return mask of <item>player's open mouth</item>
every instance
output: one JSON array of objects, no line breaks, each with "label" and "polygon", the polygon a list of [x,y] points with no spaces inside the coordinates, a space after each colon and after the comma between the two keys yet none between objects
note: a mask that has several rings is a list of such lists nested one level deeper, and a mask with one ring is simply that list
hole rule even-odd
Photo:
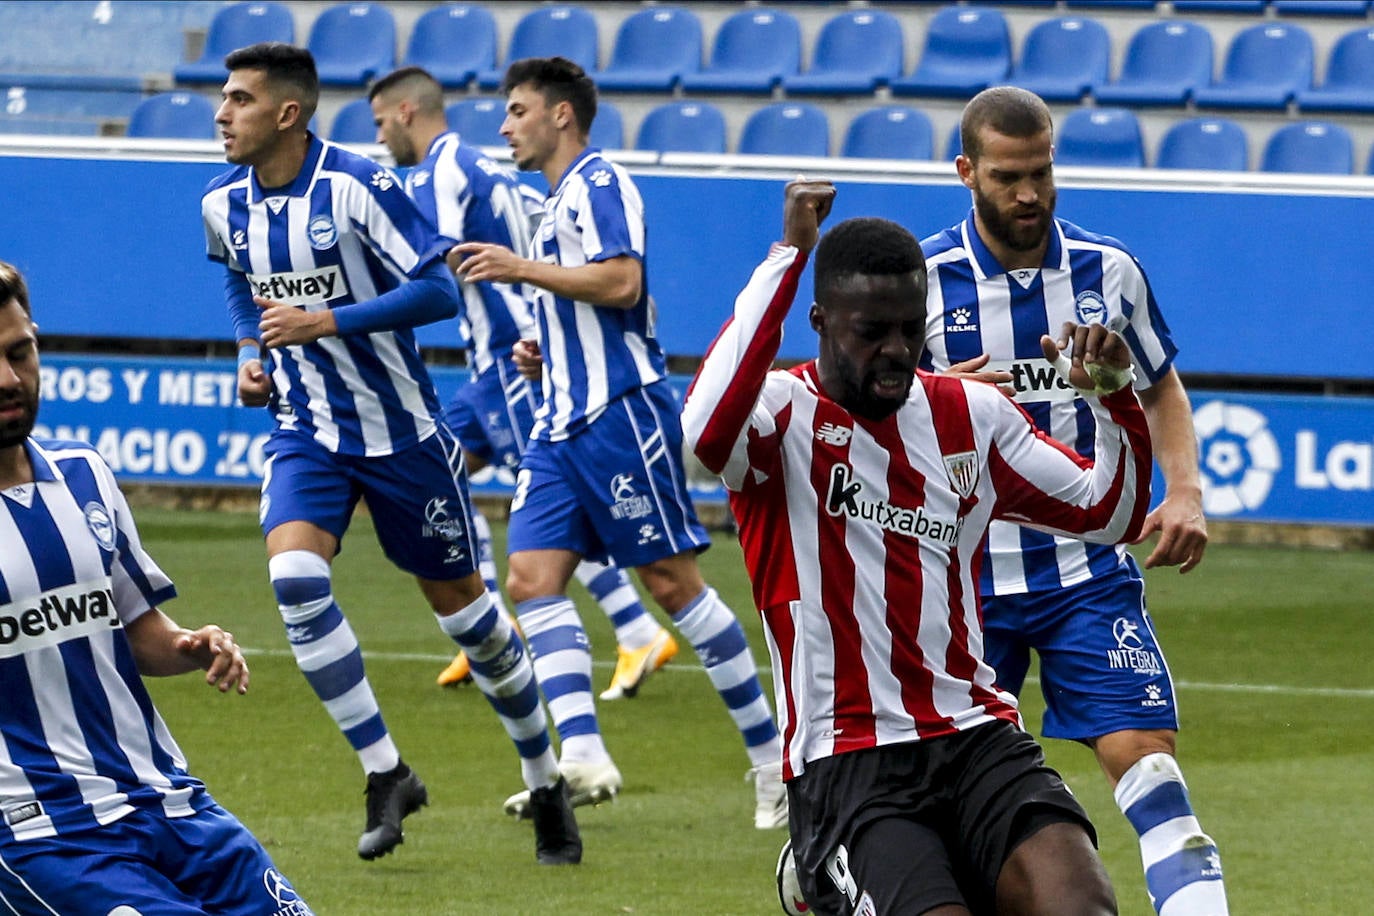
[{"label": "player's open mouth", "polygon": [[893,397],[904,397],[912,382],[913,376],[910,372],[883,372],[876,375],[872,383],[871,387],[875,395],[888,398]]}]

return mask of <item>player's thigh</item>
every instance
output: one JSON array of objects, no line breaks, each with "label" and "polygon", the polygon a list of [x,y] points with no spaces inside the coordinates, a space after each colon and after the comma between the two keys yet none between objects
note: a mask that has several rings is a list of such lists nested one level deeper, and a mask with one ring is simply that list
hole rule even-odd
[{"label": "player's thigh", "polygon": [[1021,842],[1008,857],[997,883],[997,912],[1021,916],[1105,916],[1117,913],[1114,892],[1102,862],[1087,833],[1077,824],[1064,821],[1046,823]]},{"label": "player's thigh", "polygon": [[259,916],[265,914],[288,916],[310,916],[311,911],[287,878],[278,870],[269,855],[256,839],[231,813],[215,804],[191,817],[167,821],[168,828],[176,833],[179,846],[186,851],[176,882],[204,905],[206,911],[221,916]]},{"label": "player's thigh", "polygon": [[587,431],[568,440],[573,458],[568,467],[577,475],[578,490],[585,495],[586,509],[609,554],[621,567],[641,567],[660,559],[705,549],[711,541],[696,515],[688,490],[682,455],[682,437],[678,406],[667,383],[660,383],[632,393],[612,403]]},{"label": "player's thigh", "polygon": [[306,522],[332,535],[337,542],[342,540],[359,497],[346,459],[325,449],[306,436],[290,431],[279,430],[270,437],[265,450],[267,455],[259,509],[260,523],[265,536],[288,522]]},{"label": "player's thigh", "polygon": [[519,554],[542,551],[562,551],[595,559],[605,559],[605,548],[592,523],[584,503],[589,497],[578,489],[578,474],[570,468],[569,441],[556,442],[531,441],[522,460],[511,505],[507,535],[507,547],[513,563],[512,573],[521,566],[514,558]]},{"label": "player's thigh", "polygon": [[1174,686],[1144,599],[1143,580],[1125,571],[1057,592],[1051,599],[1064,605],[1065,613],[1055,612],[1061,621],[1050,638],[1039,643],[1040,675],[1047,703],[1042,732],[1049,737],[1085,740],[1124,730],[1178,730]]},{"label": "player's thigh", "polygon": [[432,436],[395,455],[357,460],[355,475],[373,518],[377,537],[387,557],[398,567],[422,579],[440,581],[465,579],[477,570],[479,551],[460,446],[442,424]]}]

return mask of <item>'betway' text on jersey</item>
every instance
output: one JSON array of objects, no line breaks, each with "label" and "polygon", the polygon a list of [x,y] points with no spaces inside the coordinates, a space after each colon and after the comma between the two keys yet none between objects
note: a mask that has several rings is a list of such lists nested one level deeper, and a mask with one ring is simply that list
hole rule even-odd
[{"label": "'betway' text on jersey", "polygon": [[[929,285],[924,367],[936,371],[983,354],[991,355],[987,369],[1009,371],[1016,399],[1040,429],[1084,455],[1092,455],[1095,422],[1090,407],[1044,360],[1039,341],[1042,333],[1057,337],[1064,322],[1104,324],[1120,333],[1130,347],[1140,389],[1148,387],[1169,371],[1177,351],[1141,266],[1118,240],[1090,233],[1061,219],[1052,223],[1048,248],[1040,267],[1005,270],[978,237],[972,213],[966,220],[922,242],[929,274]],[[990,526],[980,583],[984,594],[997,595],[1053,590],[1111,572],[1124,562],[1124,547],[1088,544],[996,520]]]}]

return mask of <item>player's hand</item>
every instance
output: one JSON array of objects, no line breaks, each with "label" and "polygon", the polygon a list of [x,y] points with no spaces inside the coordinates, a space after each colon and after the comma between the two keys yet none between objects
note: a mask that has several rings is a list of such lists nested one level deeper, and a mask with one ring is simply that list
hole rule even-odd
[{"label": "player's hand", "polygon": [[814,248],[818,241],[820,225],[830,212],[836,192],[833,183],[827,180],[809,180],[803,177],[799,177],[785,185],[783,240],[785,244],[808,252]]},{"label": "player's hand", "polygon": [[[524,267],[530,262],[505,246],[490,243],[464,242],[454,247],[445,258],[459,277],[470,282],[484,281],[513,283],[524,282]],[[459,260],[454,263],[455,255]]]},{"label": "player's hand", "polygon": [[243,405],[249,407],[262,407],[268,403],[274,390],[274,385],[270,376],[265,370],[260,360],[252,359],[239,366],[237,378],[238,397]]},{"label": "player's hand", "polygon": [[1057,363],[1063,351],[1070,351],[1068,381],[1074,387],[1084,391],[1105,394],[1120,390],[1130,383],[1131,360],[1129,348],[1119,334],[1099,324],[1081,325],[1066,321],[1057,340],[1045,334],[1041,337],[1042,351],[1047,361]]},{"label": "player's hand", "polygon": [[1146,516],[1141,534],[1133,543],[1139,544],[1157,531],[1160,535],[1158,542],[1145,561],[1145,568],[1179,566],[1179,573],[1188,573],[1201,562],[1208,542],[1206,522],[1203,512],[1200,490],[1194,489],[1185,492],[1169,491],[1158,507]]},{"label": "player's hand", "polygon": [[235,688],[240,695],[247,692],[250,678],[248,666],[240,648],[230,633],[215,625],[206,625],[194,631],[185,632],[175,638],[174,645],[177,651],[194,659],[198,665],[206,670],[206,682],[214,686],[224,694]]},{"label": "player's hand", "polygon": [[988,370],[984,368],[990,360],[990,354],[985,354],[954,364],[941,374],[967,380],[993,384],[1006,396],[1014,399],[1016,392],[1011,384],[1014,376],[1007,370]]},{"label": "player's hand", "polygon": [[323,337],[337,335],[337,327],[332,312],[328,309],[313,312],[275,300],[255,296],[253,300],[261,309],[259,328],[263,345],[269,348],[277,348],[311,343]]},{"label": "player's hand", "polygon": [[533,339],[523,339],[516,342],[512,348],[512,357],[518,372],[526,379],[537,382],[541,379],[543,365],[542,354],[538,341]]}]

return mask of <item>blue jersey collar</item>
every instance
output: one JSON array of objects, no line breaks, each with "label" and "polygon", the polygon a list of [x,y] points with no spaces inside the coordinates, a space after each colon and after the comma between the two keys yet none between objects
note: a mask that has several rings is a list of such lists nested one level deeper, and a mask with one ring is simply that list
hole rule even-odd
[{"label": "blue jersey collar", "polygon": [[[969,252],[979,279],[984,279],[1007,273],[1007,271],[987,247],[977,232],[974,210],[970,211],[960,228],[965,249]],[[1056,218],[1051,221],[1048,245],[1041,263],[1041,269],[1067,269],[1062,228],[1059,220]]]},{"label": "blue jersey collar", "polygon": [[273,188],[264,188],[259,182],[256,169],[250,168],[252,179],[250,189],[250,203],[257,203],[268,197],[305,197],[313,182],[316,171],[325,149],[325,144],[314,134],[310,133],[306,154],[301,167],[296,176],[285,186]]},{"label": "blue jersey collar", "polygon": [[600,147],[586,147],[582,154],[573,161],[560,177],[558,181],[550,190],[548,196],[555,196],[563,187],[568,176],[580,170],[589,159],[600,156],[602,151]]}]

